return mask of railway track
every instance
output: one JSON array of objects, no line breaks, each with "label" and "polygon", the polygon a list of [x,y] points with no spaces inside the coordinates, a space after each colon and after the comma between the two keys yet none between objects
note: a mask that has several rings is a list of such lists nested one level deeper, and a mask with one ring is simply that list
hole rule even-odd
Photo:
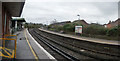
[{"label": "railway track", "polygon": [[53,44],[50,43],[42,37],[36,33],[34,32],[32,32],[34,35],[35,36],[41,41],[48,46],[53,50],[60,54],[69,60],[74,61],[79,61],[79,59],[75,57],[73,57],[73,56],[68,54],[62,50],[58,48],[58,47],[53,45]]},{"label": "railway track", "polygon": [[[60,49],[58,49],[60,48],[55,46],[61,46],[74,52],[77,52],[74,54],[78,53],[85,56],[89,57],[93,59],[102,60],[105,58],[108,58],[106,59],[110,58],[111,59],[112,57],[112,60],[114,56],[114,59],[119,58],[119,56],[114,54],[109,54],[104,52],[104,53],[99,51],[88,49],[79,47],[79,45],[74,45],[74,44],[63,41],[57,42],[59,41],[54,40],[51,38],[50,38],[44,34],[43,36],[42,32],[41,34],[39,30],[34,30],[31,32],[35,34],[33,35],[37,35],[35,36],[38,37],[41,41],[42,39],[43,44],[44,43],[51,48],[59,53],[65,57],[70,60],[75,60],[75,61],[79,60],[78,56],[76,59],[75,55],[73,56],[72,56],[69,54],[68,54],[64,51]],[[47,41],[48,39],[49,41],[50,42]],[[55,45],[56,44],[58,45]],[[83,52],[84,51],[86,52]]]}]

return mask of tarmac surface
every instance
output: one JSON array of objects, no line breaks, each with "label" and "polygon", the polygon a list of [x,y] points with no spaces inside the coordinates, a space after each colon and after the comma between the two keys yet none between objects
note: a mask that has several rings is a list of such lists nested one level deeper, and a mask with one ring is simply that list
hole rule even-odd
[{"label": "tarmac surface", "polygon": [[[55,61],[55,58],[46,51],[41,45],[37,43],[35,39],[30,35],[27,29],[25,29],[21,31],[15,33],[14,35],[17,35],[17,48],[16,55],[16,59],[20,59],[24,60],[28,59],[26,60],[33,60],[31,59],[39,61],[40,60],[45,60],[43,59],[47,60],[46,59],[50,61],[53,60],[51,61]],[[11,42],[7,43],[9,44],[13,43]]]},{"label": "tarmac surface", "polygon": [[17,38],[17,46],[16,59],[35,59],[35,58],[30,49],[25,37],[24,32],[25,31],[21,31],[16,33],[18,34]]}]

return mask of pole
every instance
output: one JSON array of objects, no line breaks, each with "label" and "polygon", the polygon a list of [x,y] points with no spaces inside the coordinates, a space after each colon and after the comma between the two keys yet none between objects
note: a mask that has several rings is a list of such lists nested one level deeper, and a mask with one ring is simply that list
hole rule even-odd
[{"label": "pole", "polygon": [[80,15],[78,13],[77,17],[78,15],[78,20],[80,20]]}]

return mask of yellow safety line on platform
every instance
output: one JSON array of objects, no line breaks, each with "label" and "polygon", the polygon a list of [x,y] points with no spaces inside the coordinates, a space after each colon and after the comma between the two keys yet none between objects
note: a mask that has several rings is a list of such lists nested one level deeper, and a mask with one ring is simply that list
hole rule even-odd
[{"label": "yellow safety line on platform", "polygon": [[38,60],[36,61],[39,61],[37,56],[34,51],[30,44],[26,35],[25,29],[24,32],[26,39],[27,42],[35,58],[36,59]]}]

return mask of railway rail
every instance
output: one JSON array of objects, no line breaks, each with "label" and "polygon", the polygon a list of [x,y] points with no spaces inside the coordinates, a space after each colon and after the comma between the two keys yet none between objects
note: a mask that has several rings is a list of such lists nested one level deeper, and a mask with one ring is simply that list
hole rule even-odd
[{"label": "railway rail", "polygon": [[[71,43],[70,41],[62,40],[63,41],[53,40],[57,37],[53,37],[53,35],[51,35],[48,33],[43,32],[37,29],[35,29],[30,32],[33,33],[33,35],[37,37],[37,38],[48,46],[55,51],[56,51],[60,54],[68,59],[74,61],[72,60],[76,61],[80,60],[79,55],[82,55],[86,57],[91,57],[87,59],[91,59],[99,60],[108,59],[116,59],[120,58],[119,54],[116,53],[118,52],[115,52],[111,54],[106,52],[102,50],[103,51],[96,50],[98,49],[86,48],[83,46],[77,45],[79,44]],[[72,55],[66,52],[70,52],[68,51],[72,51],[72,54],[74,55]]]},{"label": "railway rail", "polygon": [[36,33],[34,32],[32,32],[34,35],[35,36],[44,43],[48,46],[53,50],[57,52],[69,60],[75,61],[79,61],[80,60],[76,58],[71,55],[68,54],[62,50],[52,44],[47,41],[42,37]]}]

